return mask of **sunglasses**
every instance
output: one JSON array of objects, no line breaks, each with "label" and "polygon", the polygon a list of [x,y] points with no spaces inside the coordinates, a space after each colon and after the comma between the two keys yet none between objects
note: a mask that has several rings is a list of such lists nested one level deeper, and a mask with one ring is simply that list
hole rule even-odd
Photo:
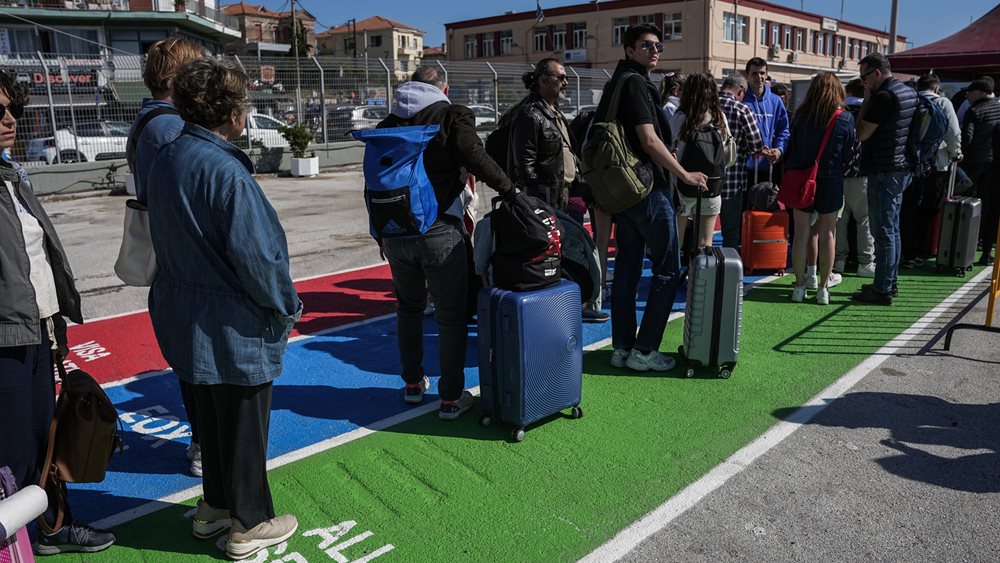
[{"label": "sunglasses", "polygon": [[557,80],[558,81],[563,81],[568,82],[568,77],[566,74],[562,74],[556,75],[550,74],[549,76]]},{"label": "sunglasses", "polygon": [[664,49],[663,44],[659,42],[655,42],[648,40],[644,40],[639,43],[641,48],[650,51],[654,50],[658,53],[662,53]]},{"label": "sunglasses", "polygon": [[11,103],[6,106],[0,104],[0,120],[9,112],[12,117],[16,120],[22,118],[24,111],[24,104]]},{"label": "sunglasses", "polygon": [[866,78],[869,75],[875,72],[879,69],[872,69],[867,72],[860,75],[860,77],[862,80]]}]

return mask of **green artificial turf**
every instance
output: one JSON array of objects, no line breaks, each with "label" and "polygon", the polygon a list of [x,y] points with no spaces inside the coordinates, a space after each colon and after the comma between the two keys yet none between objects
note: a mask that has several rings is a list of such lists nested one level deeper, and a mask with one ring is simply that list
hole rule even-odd
[{"label": "green artificial turf", "polygon": [[[847,275],[842,285],[832,289],[831,305],[817,306],[810,296],[804,304],[789,302],[791,276],[752,290],[745,299],[741,357],[731,379],[723,380],[703,369],[692,380],[680,377],[680,369],[665,375],[641,375],[608,367],[610,349],[595,351],[584,356],[584,418],[573,421],[567,414],[530,428],[523,444],[509,442],[509,430],[502,426],[480,427],[476,409],[454,423],[442,422],[428,415],[269,472],[270,483],[278,512],[290,512],[299,516],[300,529],[280,555],[273,552],[257,561],[354,561],[390,543],[394,547],[376,561],[576,561],[714,467],[915,322],[968,279],[933,274],[931,271],[905,272],[900,282],[900,296],[892,307],[855,305],[848,300],[864,280]],[[101,554],[85,555],[85,561],[171,561],[224,557],[212,541],[200,542],[190,536],[190,523],[183,515],[191,506],[173,506],[118,527],[119,545]],[[674,351],[680,343],[682,322],[670,322],[663,350]],[[338,539],[326,532],[304,533],[352,521],[357,523]],[[323,552],[370,530],[373,533],[335,554]],[[323,533],[331,536],[320,550]]]}]

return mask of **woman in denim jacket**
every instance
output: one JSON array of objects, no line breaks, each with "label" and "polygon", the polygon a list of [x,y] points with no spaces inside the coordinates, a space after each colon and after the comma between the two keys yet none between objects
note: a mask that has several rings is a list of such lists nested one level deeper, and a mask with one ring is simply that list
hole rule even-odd
[{"label": "woman in denim jacket", "polygon": [[[829,304],[829,282],[835,256],[835,230],[839,213],[844,203],[844,173],[855,157],[855,122],[850,112],[842,111],[836,119],[831,135],[819,160],[814,205],[793,211],[796,235],[793,241],[792,256],[796,282],[791,298],[793,302],[801,302],[805,297],[807,281],[805,271],[808,247],[818,248],[818,272],[820,277],[816,295],[817,304]],[[844,108],[845,90],[833,73],[823,72],[814,77],[802,103],[794,114],[785,160],[785,170],[810,169],[816,160],[827,127],[836,110]]]},{"label": "woman in denim jacket", "polygon": [[149,295],[149,310],[159,347],[178,377],[192,384],[201,428],[204,498],[199,501],[193,525],[193,535],[206,539],[228,529],[227,555],[241,559],[292,536],[298,523],[292,514],[276,517],[266,477],[266,451],[273,379],[281,374],[283,353],[291,329],[303,310],[289,274],[289,259],[285,235],[277,215],[252,175],[252,164],[245,154],[229,142],[242,134],[246,118],[248,77],[234,64],[207,59],[188,62],[175,77],[174,105],[187,123],[178,139],[160,149],[149,171],[147,189],[151,233],[159,270]]}]

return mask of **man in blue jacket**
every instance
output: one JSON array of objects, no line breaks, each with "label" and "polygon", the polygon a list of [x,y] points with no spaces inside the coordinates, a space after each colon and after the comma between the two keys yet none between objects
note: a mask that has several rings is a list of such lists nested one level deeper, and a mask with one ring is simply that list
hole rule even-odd
[{"label": "man in blue jacket", "polygon": [[[749,107],[754,116],[765,147],[761,152],[763,156],[749,155],[747,162],[748,177],[752,177],[756,168],[759,178],[768,177],[769,167],[778,161],[784,152],[789,135],[789,123],[788,114],[783,101],[779,96],[773,93],[767,83],[767,61],[755,56],[747,62],[745,68],[749,87],[742,102]],[[721,217],[724,245],[738,247],[738,243],[729,245],[728,241],[739,241],[744,195],[742,191],[723,202]]]}]

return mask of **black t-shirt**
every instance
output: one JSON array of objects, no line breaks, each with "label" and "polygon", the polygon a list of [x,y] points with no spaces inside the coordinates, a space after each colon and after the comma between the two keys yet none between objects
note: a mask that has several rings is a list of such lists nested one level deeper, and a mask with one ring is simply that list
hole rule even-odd
[{"label": "black t-shirt", "polygon": [[894,112],[896,104],[895,96],[889,90],[881,90],[872,95],[867,108],[861,119],[865,121],[879,125],[883,125],[889,122]]}]

